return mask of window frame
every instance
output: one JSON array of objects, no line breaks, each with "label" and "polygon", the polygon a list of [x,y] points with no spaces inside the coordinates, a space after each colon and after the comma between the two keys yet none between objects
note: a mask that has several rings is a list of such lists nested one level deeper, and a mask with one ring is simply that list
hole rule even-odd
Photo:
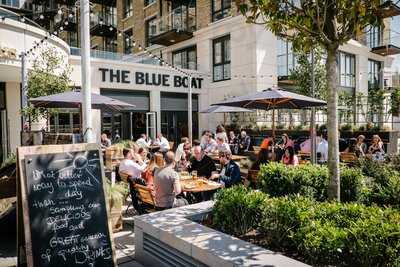
[{"label": "window frame", "polygon": [[[193,70],[197,70],[197,46],[195,45],[187,47],[186,47],[172,52],[172,62],[175,67],[176,63],[174,61],[175,55],[185,53],[186,57],[186,62],[183,62],[186,64],[182,64],[182,59],[181,62],[181,66],[179,66],[180,68]],[[191,52],[194,51],[196,56],[195,59],[195,68],[193,69],[189,68],[189,53]]]},{"label": "window frame", "polygon": [[[134,53],[132,52],[133,44],[133,28],[132,28],[125,30],[123,33],[123,51],[125,55],[128,55]],[[127,47],[127,43],[126,39],[128,35],[129,37],[129,47]],[[130,34],[128,33],[129,31],[130,33]],[[127,50],[128,49],[130,50]]]},{"label": "window frame", "polygon": [[[223,19],[230,16],[231,15],[232,1],[229,1],[229,6],[225,6],[224,3],[225,1],[223,0],[211,0],[211,16],[212,22],[215,22]],[[220,6],[222,7],[218,10],[215,10],[215,3],[218,1],[220,1]],[[215,16],[219,13],[221,13],[221,18],[218,18]]]},{"label": "window frame", "polygon": [[[229,64],[229,68],[231,68],[231,48],[230,44],[231,38],[230,40],[230,35],[226,35],[212,40],[212,54],[213,60],[212,58],[213,68],[212,67],[213,75],[213,82],[217,82],[229,80],[231,79],[231,71],[229,77],[230,78],[224,78],[224,74],[225,66]],[[221,62],[219,63],[215,63],[215,47],[217,43],[221,43]],[[217,81],[215,78],[215,68],[219,66],[222,66],[222,79],[218,79]],[[229,61],[225,61],[225,41],[226,41],[229,40],[229,51],[230,55],[229,57]]]},{"label": "window frame", "polygon": [[[379,89],[383,86],[382,85],[383,76],[381,72],[382,72],[382,62],[380,61],[374,60],[372,59],[368,59],[368,90],[372,90]],[[376,84],[371,82],[371,78],[375,78],[375,74],[377,74],[378,78],[378,80]],[[373,67],[373,68],[370,67],[374,66]],[[377,70],[377,72],[374,71]],[[377,69],[375,68],[378,67]]]},{"label": "window frame", "polygon": [[144,0],[144,7],[147,7],[157,2],[155,1],[157,0]]},{"label": "window frame", "polygon": [[[338,83],[339,87],[346,88],[356,88],[356,58],[354,54],[346,53],[348,52],[339,51],[337,59],[338,77]],[[345,69],[343,75],[342,74],[342,63],[343,65],[342,58],[342,54],[344,57],[344,67]],[[351,65],[349,65],[350,69],[350,72],[347,72],[348,64],[346,63],[348,63],[347,59],[349,59]],[[346,85],[346,80],[350,75],[350,85]],[[344,76],[344,81],[342,80],[342,76]],[[352,68],[353,69],[353,73],[351,73]]]},{"label": "window frame", "polygon": [[123,17],[124,19],[129,17],[133,16],[133,0],[123,0]]},{"label": "window frame", "polygon": [[150,22],[152,21],[156,21],[157,19],[157,17],[155,16],[150,18],[149,18],[145,20],[145,46],[148,47],[152,45],[152,44],[149,39],[150,39],[149,32],[150,34],[149,28],[150,30]]}]

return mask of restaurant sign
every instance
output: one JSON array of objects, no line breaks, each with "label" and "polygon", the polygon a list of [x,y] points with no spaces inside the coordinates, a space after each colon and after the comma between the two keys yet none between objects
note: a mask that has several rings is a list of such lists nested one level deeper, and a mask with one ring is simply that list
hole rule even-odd
[{"label": "restaurant sign", "polygon": [[[176,75],[154,73],[142,72],[138,71],[134,72],[127,70],[112,69],[104,68],[99,68],[102,78],[102,82],[118,83],[127,84],[148,85],[169,87],[173,87],[180,88],[178,87],[188,88],[188,77],[184,76]],[[198,89],[202,89],[202,84],[203,78],[192,77],[191,82],[192,88]]]}]

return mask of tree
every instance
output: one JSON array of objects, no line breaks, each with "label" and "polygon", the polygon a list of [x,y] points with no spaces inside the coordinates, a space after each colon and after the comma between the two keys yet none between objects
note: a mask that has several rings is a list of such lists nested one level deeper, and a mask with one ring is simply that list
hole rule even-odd
[{"label": "tree", "polygon": [[327,52],[326,68],[327,86],[327,110],[328,116],[327,121],[329,149],[328,156],[328,165],[330,176],[330,183],[328,187],[328,195],[330,199],[340,200],[339,146],[338,137],[338,114],[337,110],[338,100],[338,94],[337,85],[338,81],[336,56],[340,45],[344,44],[364,30],[369,25],[377,26],[383,24],[379,15],[380,7],[380,0],[261,0],[234,0],[240,11],[247,19],[247,23],[263,24],[276,35],[291,40],[295,48],[309,51],[312,46],[319,45]]},{"label": "tree", "polygon": [[[39,55],[32,60],[32,69],[28,72],[27,91],[27,99],[65,92],[70,90],[70,79],[71,69],[64,57],[62,57],[54,47],[45,47],[39,54]],[[21,111],[25,116],[29,116],[31,121],[35,121],[47,114],[48,110],[41,108],[35,108],[30,105]]]},{"label": "tree", "polygon": [[[296,87],[294,89],[297,93],[321,99],[326,100],[327,94],[327,86],[326,71],[322,56],[323,56],[323,50],[319,48],[314,48],[314,67],[311,61],[310,53],[303,51],[295,51],[295,55],[297,60],[296,66],[291,70],[290,75],[290,80],[294,81]],[[314,74],[315,88],[314,95],[312,95],[312,71],[314,68]]]}]

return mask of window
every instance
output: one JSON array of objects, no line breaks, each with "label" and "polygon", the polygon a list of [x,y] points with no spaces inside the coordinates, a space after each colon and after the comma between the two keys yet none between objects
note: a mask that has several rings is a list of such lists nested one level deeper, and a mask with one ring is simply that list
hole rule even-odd
[{"label": "window", "polygon": [[68,42],[69,46],[74,47],[78,47],[78,33],[76,32],[67,32],[67,44]]},{"label": "window", "polygon": [[380,46],[381,42],[381,31],[379,26],[373,26],[369,25],[371,26],[366,27],[365,31],[366,37],[366,45],[370,48],[372,48]]},{"label": "window", "polygon": [[231,78],[230,61],[231,63],[230,42],[230,36],[224,36],[213,41],[213,81],[220,81],[227,80]]},{"label": "window", "polygon": [[339,76],[339,82],[340,86],[345,87],[355,87],[355,57],[354,55],[342,52],[339,52],[338,64],[339,72],[338,70]]},{"label": "window", "polygon": [[17,0],[1,0],[0,4],[1,3],[3,5],[14,7],[19,7],[19,1]]},{"label": "window", "polygon": [[197,57],[196,46],[194,46],[173,52],[173,56],[172,61],[173,59],[173,65],[174,65],[180,68],[196,70],[197,68]]},{"label": "window", "polygon": [[129,17],[133,15],[133,5],[132,1],[134,0],[123,0],[123,10],[124,18],[125,18]]},{"label": "window", "polygon": [[368,60],[368,89],[379,89],[379,88],[381,85],[381,62],[372,60]]},{"label": "window", "polygon": [[156,0],[144,0],[144,6],[147,6],[152,4],[156,2]]},{"label": "window", "polygon": [[106,37],[104,39],[104,51],[111,52],[117,52],[117,42],[114,38],[110,38]]},{"label": "window", "polygon": [[231,15],[231,0],[212,0],[212,21],[217,21]]},{"label": "window", "polygon": [[277,52],[278,74],[278,79],[286,79],[290,74],[292,69],[296,66],[297,62],[296,56],[294,55],[292,47],[292,43],[286,40],[279,38],[278,37]]},{"label": "window", "polygon": [[133,33],[132,29],[130,29],[124,32],[124,53],[126,54],[130,54],[132,53],[133,41]]},{"label": "window", "polygon": [[150,46],[153,44],[150,42],[150,38],[155,35],[156,35],[157,29],[157,24],[156,17],[155,17],[146,21],[146,27],[145,25],[146,35],[146,46]]}]

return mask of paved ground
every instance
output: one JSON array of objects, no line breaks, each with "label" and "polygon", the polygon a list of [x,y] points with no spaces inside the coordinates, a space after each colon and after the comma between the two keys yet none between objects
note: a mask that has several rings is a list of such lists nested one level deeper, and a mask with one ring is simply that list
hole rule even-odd
[{"label": "paved ground", "polygon": [[[125,211],[126,207],[124,207],[123,219],[124,223],[123,226],[123,230],[114,234],[114,242],[116,251],[116,255],[118,266],[125,267],[144,267],[134,260],[134,240],[133,213],[131,208],[126,214]],[[1,222],[5,225],[0,225],[0,267],[16,266],[17,262],[16,251],[16,227],[15,212],[11,214],[9,220]]]}]

